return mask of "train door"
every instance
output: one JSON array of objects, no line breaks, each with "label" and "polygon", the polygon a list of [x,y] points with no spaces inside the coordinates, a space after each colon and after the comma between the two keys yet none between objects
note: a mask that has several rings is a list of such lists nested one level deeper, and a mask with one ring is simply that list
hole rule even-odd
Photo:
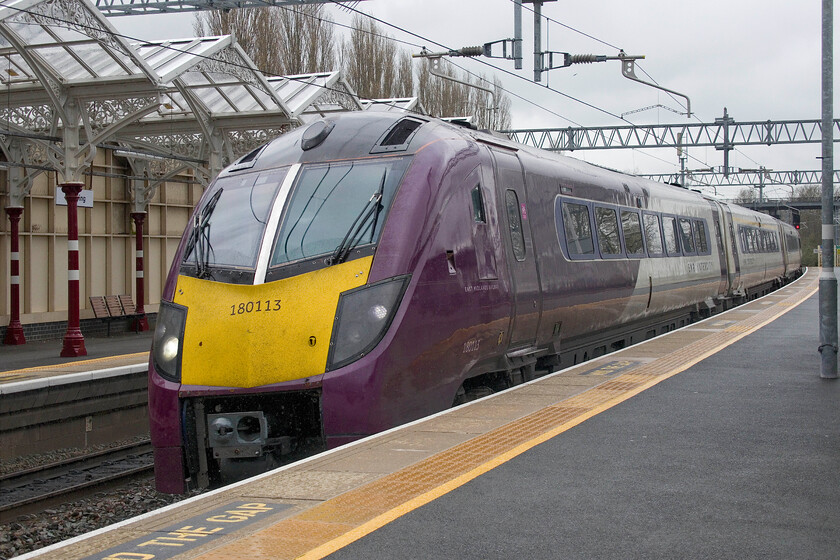
[{"label": "train door", "polygon": [[724,204],[720,204],[723,211],[724,221],[726,225],[724,231],[724,241],[729,241],[728,275],[730,292],[734,292],[740,289],[740,279],[741,271],[739,255],[737,244],[738,239],[736,235],[733,219],[730,209]]},{"label": "train door", "polygon": [[787,274],[789,270],[790,261],[788,252],[787,241],[784,230],[780,222],[777,226],[777,233],[779,240],[779,246],[782,254],[783,268],[783,275]]},{"label": "train door", "polygon": [[488,190],[487,185],[492,185],[492,178],[488,181],[483,180],[483,172],[490,172],[477,167],[466,179],[465,186],[469,191],[470,201],[473,216],[472,225],[472,239],[475,252],[478,280],[498,280],[496,252],[501,243],[498,237],[498,219],[495,206],[492,197],[492,190]]},{"label": "train door", "polygon": [[513,304],[510,329],[510,348],[525,348],[535,343],[542,305],[536,258],[528,214],[528,210],[523,171],[520,161],[515,154],[498,150],[491,150],[496,164],[496,185],[503,231],[502,235],[506,249],[508,266],[510,271],[513,296]]},{"label": "train door", "polygon": [[718,251],[720,263],[720,282],[718,290],[719,295],[727,293],[727,284],[729,280],[728,275],[728,260],[725,248],[723,236],[723,231],[721,226],[720,213],[715,203],[709,200],[712,211],[716,246]]}]

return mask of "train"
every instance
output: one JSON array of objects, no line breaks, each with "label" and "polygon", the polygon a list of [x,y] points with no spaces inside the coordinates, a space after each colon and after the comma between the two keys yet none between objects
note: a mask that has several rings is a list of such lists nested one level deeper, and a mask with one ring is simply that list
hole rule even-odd
[{"label": "train", "polygon": [[295,129],[238,159],[218,176],[201,197],[177,250],[163,289],[149,362],[149,410],[157,489],[168,494],[221,485],[283,464],[310,450],[330,449],[650,338],[769,292],[802,274],[798,230],[775,218],[677,186],[654,182],[512,142],[503,136],[419,115],[360,112],[332,116]]}]

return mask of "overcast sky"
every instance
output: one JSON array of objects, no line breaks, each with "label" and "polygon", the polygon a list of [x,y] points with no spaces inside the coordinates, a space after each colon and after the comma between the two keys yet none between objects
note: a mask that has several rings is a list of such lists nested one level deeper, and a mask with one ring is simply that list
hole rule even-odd
[{"label": "overcast sky", "polygon": [[[619,47],[631,55],[646,55],[639,64],[659,85],[688,95],[692,102],[693,122],[712,122],[723,115],[724,106],[736,121],[819,119],[821,115],[821,1],[743,0],[705,0],[701,2],[592,0],[584,3],[561,0],[544,4],[543,14],[569,27],[543,21],[543,49],[563,52],[617,55]],[[619,63],[612,61],[553,70],[543,76],[542,85],[533,84],[533,15],[526,8],[523,12],[523,70],[516,71],[512,61],[484,58],[492,67],[472,59],[457,58],[456,62],[471,71],[499,77],[507,90],[534,103],[513,97],[513,128],[627,125],[614,115],[660,104],[681,110],[677,100],[666,93],[629,81],[621,75]],[[476,45],[513,36],[513,2],[509,0],[365,0],[355,8],[422,37],[416,37],[389,26],[384,30],[395,39],[436,50]],[[744,168],[766,167],[777,170],[819,170],[820,144],[798,146],[744,147],[732,152],[730,166]],[[577,151],[575,156],[630,172],[647,173],[672,172],[679,168],[676,149]],[[163,15],[111,18],[120,31],[142,40],[192,36],[192,14]],[[660,107],[625,116],[634,124],[687,123],[686,117]],[[723,165],[723,155],[713,148],[690,148],[688,169]],[[331,6],[329,12],[337,22],[350,23],[353,13]],[[547,85],[571,97],[545,89]],[[414,53],[418,46],[402,45]],[[790,187],[780,187],[777,192],[790,191]],[[637,76],[648,79],[639,69]],[[592,108],[569,97],[601,109]]]}]

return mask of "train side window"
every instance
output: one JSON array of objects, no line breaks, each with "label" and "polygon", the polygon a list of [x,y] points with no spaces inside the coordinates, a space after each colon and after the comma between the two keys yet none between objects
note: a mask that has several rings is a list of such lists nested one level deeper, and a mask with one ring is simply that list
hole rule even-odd
[{"label": "train side window", "polygon": [[486,216],[483,198],[483,196],[480,185],[478,185],[472,189],[471,194],[473,209],[473,217],[475,222],[480,223],[486,223]]},{"label": "train side window", "polygon": [[602,256],[613,256],[621,254],[621,246],[617,215],[616,210],[602,207],[595,207],[595,217],[598,236],[598,244]]},{"label": "train side window", "polygon": [[673,217],[663,216],[662,220],[664,233],[665,247],[668,255],[680,255],[679,240],[677,229],[676,219]]},{"label": "train side window", "polygon": [[621,210],[621,217],[622,229],[624,236],[625,248],[628,255],[644,255],[645,251],[642,234],[641,223],[638,212],[625,210]]},{"label": "train side window", "polygon": [[697,249],[698,254],[705,254],[709,253],[706,229],[706,225],[704,220],[694,220],[694,234],[695,246]]},{"label": "train side window", "polygon": [[790,234],[785,234],[786,240],[787,250],[790,254],[796,252],[800,250],[799,243],[799,238],[794,235]]},{"label": "train side window", "polygon": [[586,205],[567,202],[563,202],[562,206],[564,231],[566,239],[568,251],[570,255],[590,256],[594,255],[594,246],[591,228],[589,209]]},{"label": "train side window", "polygon": [[739,226],[738,231],[742,249],[743,252],[746,253],[750,252],[749,245],[746,228],[742,226]]},{"label": "train side window", "polygon": [[682,245],[686,253],[695,253],[694,241],[692,235],[691,221],[685,218],[679,218],[679,222]]},{"label": "train side window", "polygon": [[662,255],[664,251],[662,237],[661,227],[658,216],[653,214],[643,214],[643,222],[645,238],[649,255],[654,256],[658,256]]},{"label": "train side window", "polygon": [[508,219],[511,239],[514,256],[517,261],[524,261],[526,257],[526,251],[521,219],[518,197],[515,191],[511,190],[506,190],[505,197],[506,208]]}]

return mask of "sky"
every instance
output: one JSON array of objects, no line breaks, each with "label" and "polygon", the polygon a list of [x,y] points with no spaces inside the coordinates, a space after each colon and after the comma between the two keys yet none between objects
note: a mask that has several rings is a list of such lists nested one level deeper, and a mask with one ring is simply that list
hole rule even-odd
[{"label": "sky", "polygon": [[[628,125],[619,115],[657,105],[667,106],[635,112],[624,117],[635,124],[711,123],[723,116],[724,106],[736,122],[775,120],[821,119],[821,0],[794,2],[778,0],[705,0],[701,2],[591,0],[585,3],[560,0],[543,4],[543,15],[556,21],[543,22],[543,50],[615,56],[621,48],[629,55],[645,55],[637,64],[637,77],[647,80],[646,73],[662,86],[690,97],[693,117],[676,114],[681,99],[622,77],[618,60],[547,71],[540,85],[533,82],[533,13],[523,9],[523,70],[515,70],[513,60],[456,58],[457,64],[473,72],[498,77],[512,99],[512,128],[615,126]],[[384,31],[413,53],[425,46],[431,51],[460,48],[513,37],[513,1],[507,0],[363,0],[354,7],[394,26],[382,25]],[[731,167],[750,169],[762,167],[779,171],[820,169],[821,145],[816,143],[796,146],[740,147],[730,154]],[[671,173],[680,169],[676,150],[672,148],[637,150],[575,151],[573,157],[633,173]],[[120,32],[138,39],[178,38],[192,35],[193,13],[110,18]],[[723,153],[711,148],[689,148],[688,170],[723,166]],[[350,24],[354,12],[334,6],[327,8],[335,22]],[[790,193],[790,185],[765,190],[768,196]],[[718,188],[720,196],[735,196],[741,188]],[[835,61],[835,90],[839,62]],[[835,9],[835,29],[839,18]]]}]

